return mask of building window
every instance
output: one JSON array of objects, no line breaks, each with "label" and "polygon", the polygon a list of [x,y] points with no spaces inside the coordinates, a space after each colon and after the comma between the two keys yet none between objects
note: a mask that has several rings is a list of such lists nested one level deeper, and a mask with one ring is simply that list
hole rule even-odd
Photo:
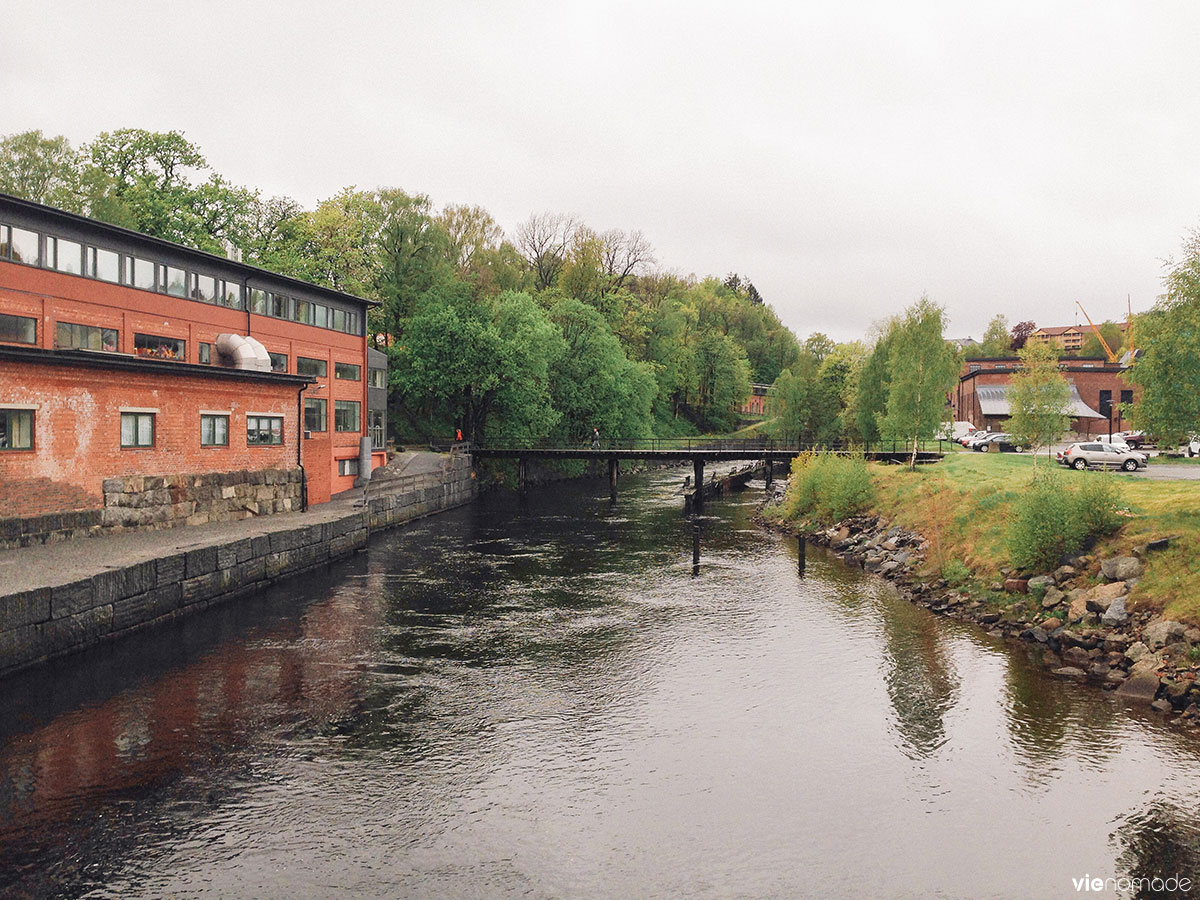
[{"label": "building window", "polygon": [[297,356],[297,374],[319,377],[325,377],[327,374],[327,361]]},{"label": "building window", "polygon": [[208,303],[215,303],[217,299],[216,286],[216,280],[214,277],[200,274],[193,274],[190,294],[193,299]]},{"label": "building window", "polygon": [[295,309],[296,313],[296,321],[302,324],[312,324],[312,308],[313,304],[309,301],[297,300]]},{"label": "building window", "polygon": [[1123,406],[1130,406],[1133,402],[1133,391],[1130,389],[1124,389],[1120,391],[1120,401]]},{"label": "building window", "polygon": [[47,237],[45,266],[65,273],[78,275],[82,274],[82,245],[78,243],[53,237]]},{"label": "building window", "polygon": [[251,288],[249,291],[249,299],[251,312],[259,314],[266,315],[268,307],[267,296],[267,292],[263,290]]},{"label": "building window", "polygon": [[126,283],[138,288],[148,290],[156,290],[156,280],[155,273],[157,268],[155,264],[143,259],[134,257],[127,257],[125,277]]},{"label": "building window", "polygon": [[287,354],[271,352],[268,350],[271,363],[271,371],[278,373],[288,373],[288,358]]},{"label": "building window", "polygon": [[114,251],[90,247],[85,250],[86,274],[90,277],[114,283],[120,282],[120,255]]},{"label": "building window", "polygon": [[361,366],[347,363],[335,363],[335,378],[344,380],[361,381]]},{"label": "building window", "polygon": [[327,403],[325,399],[311,398],[306,398],[304,402],[304,427],[307,432],[327,432]]},{"label": "building window", "polygon": [[10,248],[11,240],[9,227],[5,225],[0,225],[0,259],[8,259],[10,252]]},{"label": "building window", "polygon": [[222,281],[221,305],[239,310],[243,308],[242,291],[242,285],[236,282]]},{"label": "building window", "polygon": [[269,296],[268,314],[277,318],[289,318],[290,302],[287,296],[272,292]]},{"label": "building window", "polygon": [[0,409],[0,451],[13,450],[33,450],[33,410]]},{"label": "building window", "polygon": [[204,342],[198,342],[198,361],[200,364],[207,365],[211,364],[211,360],[212,344]]},{"label": "building window", "polygon": [[36,344],[36,331],[37,319],[30,317],[4,314],[0,314],[0,342],[8,342]]},{"label": "building window", "polygon": [[145,448],[154,446],[155,428],[155,413],[134,413],[121,413],[121,448]]},{"label": "building window", "polygon": [[346,312],[341,309],[333,309],[332,314],[331,326],[333,330],[346,331]]},{"label": "building window", "polygon": [[386,444],[385,427],[384,428],[385,414],[383,410],[375,409],[368,409],[370,435],[373,449],[378,450],[384,449]]},{"label": "building window", "polygon": [[185,360],[185,341],[171,338],[135,333],[134,338],[134,355],[142,357],[180,361]]},{"label": "building window", "polygon": [[360,432],[360,413],[361,403],[357,401],[345,401],[337,400],[335,404],[335,432]]},{"label": "building window", "polygon": [[268,416],[247,416],[247,445],[277,445],[282,444],[283,421],[282,417]]},{"label": "building window", "polygon": [[165,293],[179,297],[187,297],[187,274],[184,269],[170,266],[162,266],[160,273],[159,284]]},{"label": "building window", "polygon": [[115,352],[119,349],[117,329],[60,322],[57,323],[55,344],[58,349],[82,349]]},{"label": "building window", "polygon": [[39,258],[39,235],[35,232],[13,227],[9,231],[9,247],[12,261],[33,265],[37,265]]},{"label": "building window", "polygon": [[202,414],[201,419],[201,447],[223,447],[228,446],[228,438],[229,416],[216,414]]},{"label": "building window", "polygon": [[360,473],[358,458],[338,459],[338,472],[339,476],[356,476]]},{"label": "building window", "polygon": [[329,308],[320,304],[313,304],[313,317],[312,324],[316,326],[324,328],[328,327]]},{"label": "building window", "polygon": [[368,369],[368,386],[375,388],[387,388],[386,373],[386,369],[372,367]]},{"label": "building window", "polygon": [[981,371],[981,364],[969,364],[969,371],[972,372]]}]

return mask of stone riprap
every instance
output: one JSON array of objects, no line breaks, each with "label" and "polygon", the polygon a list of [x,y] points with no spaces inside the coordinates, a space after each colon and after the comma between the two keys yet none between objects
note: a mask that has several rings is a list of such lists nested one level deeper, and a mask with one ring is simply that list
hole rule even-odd
[{"label": "stone riprap", "polygon": [[163,532],[105,536],[89,540],[5,551],[0,569],[0,676],[119,637],[158,621],[189,614],[207,606],[255,593],[269,584],[364,549],[371,532],[465,504],[476,496],[476,484],[468,457],[452,457],[438,472],[396,477],[380,476],[363,491],[305,512]]}]

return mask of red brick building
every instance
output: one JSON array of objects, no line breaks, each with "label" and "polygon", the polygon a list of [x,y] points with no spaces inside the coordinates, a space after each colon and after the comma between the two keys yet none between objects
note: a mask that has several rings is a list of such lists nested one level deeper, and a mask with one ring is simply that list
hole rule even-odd
[{"label": "red brick building", "polygon": [[771,385],[766,384],[752,383],[750,395],[740,409],[741,416],[749,418],[762,418],[767,414],[768,404],[768,395]]},{"label": "red brick building", "polygon": [[[1127,424],[1122,410],[1137,401],[1134,386],[1124,380],[1125,366],[1109,363],[1103,358],[1064,358],[1060,360],[1059,368],[1072,388],[1073,416],[1072,429],[1080,434],[1099,434],[1108,432],[1110,411],[1113,430],[1120,430]],[[955,420],[969,421],[979,428],[1003,428],[1010,414],[1007,396],[1007,387],[1013,373],[1021,367],[1019,357],[967,359],[951,401]]]},{"label": "red brick building", "polygon": [[[101,504],[103,479],[127,475],[163,475],[303,468],[308,503],[320,503],[356,483],[363,436],[383,440],[384,411],[367,387],[385,380],[367,361],[366,314],[369,301],[13,197],[0,194],[0,483],[0,517],[41,513],[49,495],[73,510]],[[384,463],[383,446],[375,446],[371,465]]]}]

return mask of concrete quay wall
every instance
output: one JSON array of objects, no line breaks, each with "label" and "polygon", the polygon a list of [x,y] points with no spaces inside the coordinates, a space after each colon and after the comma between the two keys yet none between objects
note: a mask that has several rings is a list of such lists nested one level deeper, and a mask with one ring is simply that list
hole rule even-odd
[{"label": "concrete quay wall", "polygon": [[[95,565],[93,571],[63,583],[54,583],[53,572],[47,572],[47,585],[7,592],[0,584],[0,676],[112,640],[155,623],[253,594],[275,582],[344,557],[366,547],[369,533],[469,503],[478,493],[468,457],[453,458],[441,472],[382,480],[367,487],[367,505],[323,513],[285,514],[258,521],[258,533],[234,538],[199,538],[196,545],[127,564]],[[55,553],[70,545],[58,544]]]}]

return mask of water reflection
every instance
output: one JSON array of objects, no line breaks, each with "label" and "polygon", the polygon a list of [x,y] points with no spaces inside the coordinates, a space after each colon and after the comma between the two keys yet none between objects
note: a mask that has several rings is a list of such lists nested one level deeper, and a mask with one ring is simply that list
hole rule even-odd
[{"label": "water reflection", "polygon": [[[1193,897],[1200,886],[1200,808],[1182,809],[1177,803],[1162,797],[1158,797],[1141,808],[1122,817],[1110,840],[1119,851],[1116,868],[1119,875],[1137,880],[1138,885],[1132,895],[1139,900],[1173,900],[1184,897]],[[1185,890],[1178,880],[1182,877],[1189,880],[1190,886]]]},{"label": "water reflection", "polygon": [[915,758],[927,757],[937,751],[946,741],[945,717],[957,700],[958,680],[944,644],[946,633],[944,625],[921,609],[901,600],[890,602],[882,620],[887,690],[895,716],[895,727],[906,753]]}]

